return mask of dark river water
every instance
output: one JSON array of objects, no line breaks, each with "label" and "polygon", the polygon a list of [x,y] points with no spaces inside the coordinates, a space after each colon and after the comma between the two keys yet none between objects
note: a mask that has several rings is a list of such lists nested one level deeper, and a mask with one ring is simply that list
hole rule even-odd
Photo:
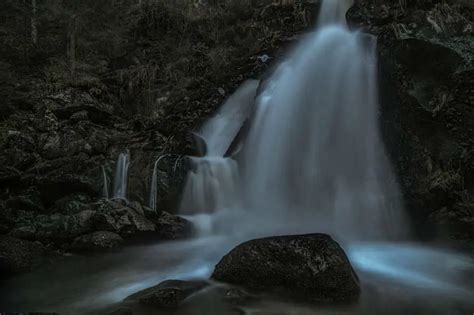
[{"label": "dark river water", "polygon": [[[362,294],[358,303],[350,306],[336,307],[301,305],[272,300],[261,300],[238,310],[213,299],[212,288],[189,298],[182,309],[172,314],[262,314],[398,314],[435,314],[470,315],[474,313],[474,261],[472,255],[413,243],[360,243],[343,245],[361,279]],[[114,305],[133,293],[168,279],[182,279],[209,278],[217,261],[236,244],[218,236],[192,240],[126,248],[122,252],[90,257],[71,256],[59,263],[25,275],[2,281],[0,288],[0,311],[53,311],[62,314],[107,314]],[[171,311],[138,312],[134,314],[167,314]]]}]

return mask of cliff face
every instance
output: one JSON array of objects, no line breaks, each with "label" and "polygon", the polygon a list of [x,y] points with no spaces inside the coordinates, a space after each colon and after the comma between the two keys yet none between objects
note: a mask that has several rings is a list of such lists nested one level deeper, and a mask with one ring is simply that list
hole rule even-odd
[{"label": "cliff face", "polygon": [[381,108],[381,127],[403,190],[407,208],[415,223],[415,231],[421,231],[428,227],[457,239],[472,239],[474,219],[474,46],[474,9],[462,1],[451,3],[427,0],[423,1],[358,1],[348,13],[348,19],[351,24],[377,36],[380,62]]},{"label": "cliff face", "polygon": [[[259,78],[271,69],[273,62],[281,60],[287,47],[314,23],[319,1],[201,1],[170,4],[166,1],[129,1],[115,2],[85,1],[78,6],[62,0],[35,10],[16,1],[3,1],[0,7],[8,15],[0,19],[0,148],[0,233],[9,233],[26,219],[33,220],[39,216],[74,215],[90,208],[90,204],[99,198],[103,189],[102,166],[112,181],[116,158],[122,150],[129,149],[132,157],[129,198],[146,204],[153,165],[160,155],[169,154],[159,165],[159,209],[175,211],[187,167],[182,155],[196,153],[188,133],[197,127],[247,78]],[[381,127],[404,193],[407,209],[416,222],[416,230],[434,226],[456,238],[472,238],[474,209],[474,130],[473,9],[469,2],[405,1],[357,0],[347,16],[350,24],[379,37],[381,99]],[[33,42],[32,25],[36,25],[36,43]],[[271,57],[268,62],[258,57],[264,55]]]},{"label": "cliff face", "polygon": [[[159,165],[159,195],[158,206],[160,210],[174,211],[179,200],[180,189],[187,169],[182,154],[195,154],[188,134],[203,122],[241,82],[249,78],[257,78],[266,71],[297,35],[311,25],[317,10],[315,1],[286,4],[258,1],[199,2],[139,1],[130,0],[117,2],[87,1],[76,3],[68,1],[49,2],[34,8],[24,2],[5,1],[0,5],[3,16],[0,20],[0,85],[0,233],[8,233],[25,222],[60,215],[74,215],[89,208],[103,193],[102,166],[108,178],[112,182],[116,159],[121,151],[129,149],[131,153],[129,199],[146,204],[154,162],[160,155],[169,154]],[[257,57],[265,54],[273,58],[265,62]],[[35,39],[32,34],[32,24],[36,29]]]}]

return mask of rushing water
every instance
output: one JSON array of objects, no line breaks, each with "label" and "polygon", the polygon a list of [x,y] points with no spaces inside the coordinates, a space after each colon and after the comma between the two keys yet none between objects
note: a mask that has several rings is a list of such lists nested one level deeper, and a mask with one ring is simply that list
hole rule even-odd
[{"label": "rushing water", "polygon": [[126,200],[127,198],[128,175],[128,171],[130,163],[130,154],[128,150],[127,151],[120,153],[117,161],[115,174],[114,183],[113,197],[117,199],[122,199]]},{"label": "rushing water", "polygon": [[[122,252],[89,258],[79,257],[69,258],[62,264],[6,281],[0,285],[0,310],[26,310],[59,311],[63,314],[108,314],[106,308],[133,293],[167,279],[207,278],[220,258],[236,244],[255,236],[283,233],[328,232],[341,242],[361,279],[362,295],[358,304],[342,307],[329,307],[291,304],[264,298],[246,306],[245,314],[394,314],[471,314],[474,310],[474,265],[472,256],[438,247],[399,241],[407,235],[397,184],[390,169],[379,134],[377,118],[375,39],[347,29],[342,20],[349,1],[325,0],[317,30],[307,36],[286,61],[280,65],[268,81],[252,109],[258,82],[247,82],[198,133],[205,143],[205,156],[192,159],[193,169],[188,176],[181,209],[198,228],[200,236],[193,240],[130,248]],[[209,290],[194,296],[175,314],[236,315],[236,310],[220,304]],[[126,198],[129,153],[124,153],[119,156],[114,184],[114,197]],[[226,157],[226,153],[251,112],[251,125],[242,153],[237,160]],[[155,207],[158,159],[154,166],[150,202]],[[167,314],[167,311],[156,311],[152,314]]]},{"label": "rushing water", "polygon": [[399,193],[379,136],[377,117],[377,102],[375,40],[359,33],[350,31],[344,25],[330,24],[309,35],[288,60],[280,66],[259,98],[252,128],[246,143],[243,167],[244,208],[250,208],[262,226],[271,232],[297,232],[321,230],[344,239],[352,239],[401,236],[406,225],[398,197]]},{"label": "rushing water", "polygon": [[[120,302],[129,295],[168,279],[189,279],[209,277],[216,263],[226,251],[241,241],[225,234],[210,236],[187,241],[173,242],[156,245],[126,248],[123,252],[91,257],[70,257],[63,263],[9,280],[0,280],[0,310],[5,311],[54,311],[64,315],[109,314],[110,306]],[[263,299],[247,306],[247,314],[312,315],[330,315],[335,314],[376,315],[426,315],[461,315],[470,314],[474,308],[473,258],[449,250],[410,243],[353,243],[345,248],[361,280],[362,296],[357,304],[346,307],[325,307],[285,303],[275,300]],[[219,304],[219,300],[212,296],[212,292],[202,292],[173,314],[228,315],[239,314],[233,309]],[[135,315],[170,314],[165,310],[157,310],[151,313],[134,312]]]},{"label": "rushing water", "polygon": [[[286,61],[282,63],[265,83],[263,91],[258,95],[251,120],[251,126],[244,144],[243,153],[237,164],[223,156],[237,132],[241,118],[235,105],[242,106],[245,113],[249,102],[236,102],[248,86],[239,90],[203,128],[200,134],[208,146],[208,157],[195,159],[196,170],[190,173],[183,199],[184,213],[217,212],[231,208],[229,220],[222,220],[222,213],[214,225],[225,223],[231,233],[238,233],[249,237],[284,233],[327,232],[341,240],[396,239],[406,236],[408,223],[405,222],[397,185],[379,135],[376,71],[376,38],[348,29],[343,20],[349,1],[323,1],[318,28],[307,36]],[[240,218],[233,230],[226,221],[235,222],[236,215]],[[229,103],[235,106],[229,111]]]},{"label": "rushing water", "polygon": [[206,123],[197,134],[206,143],[205,156],[192,158],[193,169],[188,175],[180,211],[185,214],[207,213],[224,210],[237,204],[239,200],[239,179],[237,162],[225,156],[244,123],[249,117],[256,94],[259,82],[255,80],[248,80],[224,103],[215,116]]}]

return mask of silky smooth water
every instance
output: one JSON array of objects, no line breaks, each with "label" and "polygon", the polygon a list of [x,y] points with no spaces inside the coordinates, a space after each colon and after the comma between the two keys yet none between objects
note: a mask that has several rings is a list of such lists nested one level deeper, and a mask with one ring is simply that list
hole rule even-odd
[{"label": "silky smooth water", "polygon": [[[107,314],[114,309],[113,305],[120,302],[129,295],[168,279],[184,279],[209,278],[214,266],[225,253],[242,240],[230,237],[223,231],[211,237],[203,237],[192,240],[166,243],[155,245],[125,248],[122,252],[90,257],[68,257],[61,263],[11,279],[0,279],[0,311],[54,311],[64,315]],[[362,293],[360,300],[353,305],[343,307],[335,306],[314,306],[284,302],[264,297],[246,306],[246,314],[313,315],[352,314],[359,315],[382,314],[397,315],[440,314],[461,315],[470,314],[474,308],[474,257],[442,248],[410,243],[377,242],[373,243],[356,243],[344,247],[361,281]],[[191,299],[173,314],[231,315],[237,313],[232,305],[221,305],[219,299],[207,290]],[[151,313],[136,311],[134,315],[169,314],[169,310],[156,310]]]},{"label": "silky smooth water", "polygon": [[223,157],[226,153],[234,139],[240,130],[244,122],[250,116],[254,103],[254,101],[259,84],[259,80],[247,80],[228,98],[214,116],[207,121],[197,133],[205,140],[207,148],[206,156],[214,156]]},{"label": "silky smooth water", "polygon": [[384,146],[379,135],[376,73],[375,38],[349,30],[344,24],[330,23],[324,25],[308,36],[287,61],[280,66],[257,101],[257,107],[251,130],[244,149],[242,184],[244,197],[243,208],[249,209],[258,221],[259,228],[267,229],[269,234],[280,233],[323,231],[345,240],[385,238],[396,238],[404,235],[407,224],[404,219],[397,184],[384,151]]},{"label": "silky smooth water", "polygon": [[[245,314],[357,314],[364,315],[445,314],[456,315],[471,314],[474,310],[474,267],[472,248],[465,254],[430,245],[398,241],[407,235],[397,184],[385,155],[378,128],[375,39],[349,30],[342,22],[346,1],[324,0],[318,30],[308,35],[286,61],[277,68],[259,95],[254,109],[250,89],[235,101],[229,111],[225,108],[206,125],[199,134],[206,144],[207,155],[193,160],[194,170],[189,174],[181,209],[198,228],[200,237],[192,240],[129,248],[121,252],[93,257],[72,257],[58,265],[4,281],[0,285],[0,311],[58,311],[62,314],[108,314],[111,306],[131,294],[167,279],[208,278],[218,260],[236,245],[252,237],[282,233],[327,232],[334,236],[346,251],[361,281],[362,292],[359,302],[349,306],[315,306],[289,303],[263,297],[239,310],[220,303],[210,290],[205,290],[189,299],[175,314],[204,314],[208,315]],[[250,111],[252,122],[241,158],[234,160],[224,156]],[[114,185],[114,197],[126,198],[126,178],[129,162],[128,153],[119,157]],[[155,310],[151,314],[169,314],[166,310]],[[136,311],[134,315],[147,315],[151,313]]]},{"label": "silky smooth water", "polygon": [[[264,88],[258,96],[251,117],[251,126],[244,143],[243,153],[236,163],[222,157],[238,130],[239,123],[247,110],[249,101],[234,101],[246,99],[253,94],[241,88],[202,129],[200,134],[208,146],[208,157],[195,159],[196,168],[188,177],[188,182],[184,191],[182,208],[184,213],[217,212],[232,208],[227,221],[220,214],[214,225],[225,224],[230,234],[237,233],[249,237],[287,233],[326,232],[343,241],[386,239],[401,239],[409,234],[400,199],[400,193],[381,140],[378,122],[376,39],[371,36],[349,30],[343,21],[345,12],[350,2],[326,0],[322,4],[320,21],[315,31],[307,35],[264,84]],[[239,112],[235,105],[244,107]]]},{"label": "silky smooth water", "polygon": [[194,165],[195,170],[189,173],[182,203],[182,214],[209,213],[209,212],[220,211],[235,205],[238,194],[238,188],[239,176],[236,162],[230,158],[218,157],[206,157],[202,158],[192,158],[190,162]]},{"label": "silky smooth water", "polygon": [[116,168],[114,180],[114,184],[113,197],[117,199],[122,199],[127,200],[128,177],[128,173],[130,162],[130,153],[127,149],[125,152],[120,153],[116,164]]},{"label": "silky smooth water", "polygon": [[259,83],[257,80],[248,80],[241,85],[234,94],[229,97],[219,110],[201,129],[197,134],[206,143],[205,157],[194,157],[190,159],[193,169],[188,173],[181,204],[181,214],[211,213],[223,210],[238,204],[240,198],[238,166],[235,160],[225,156],[235,138],[240,131],[244,123],[248,119],[251,112]]}]

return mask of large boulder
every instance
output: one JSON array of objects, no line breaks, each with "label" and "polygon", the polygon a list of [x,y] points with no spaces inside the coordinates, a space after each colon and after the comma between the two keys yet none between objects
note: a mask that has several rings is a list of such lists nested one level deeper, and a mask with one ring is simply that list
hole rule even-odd
[{"label": "large boulder", "polygon": [[306,235],[281,236],[252,240],[239,245],[225,256],[221,260],[216,266],[212,276],[215,280],[241,286],[253,290],[279,294],[293,298],[316,302],[349,302],[355,300],[359,295],[360,290],[358,278],[342,248],[330,236],[323,234],[310,234]]}]

